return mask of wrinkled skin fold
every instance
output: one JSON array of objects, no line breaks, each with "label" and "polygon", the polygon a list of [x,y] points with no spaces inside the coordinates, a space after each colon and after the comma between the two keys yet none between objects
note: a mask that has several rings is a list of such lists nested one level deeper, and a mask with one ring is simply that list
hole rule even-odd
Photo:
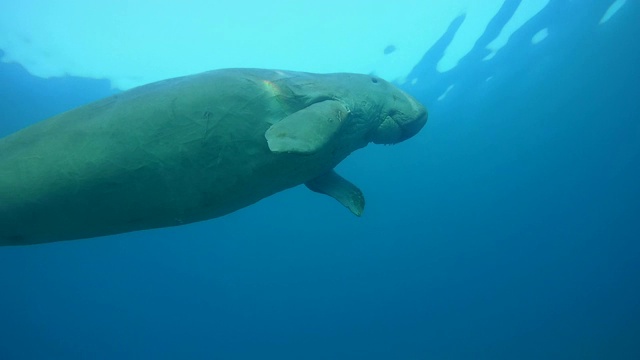
[{"label": "wrinkled skin fold", "polygon": [[359,74],[320,74],[258,69],[225,69],[161,81],[127,91],[47,119],[0,140],[0,245],[23,245],[86,238],[146,229],[179,225],[219,217],[249,205],[275,193],[300,184],[309,183],[312,190],[332,196],[359,216],[364,206],[364,198],[357,187],[333,172],[333,168],[352,152],[372,142],[390,144],[406,140],[417,133],[427,121],[426,109],[413,98],[382,79]]}]

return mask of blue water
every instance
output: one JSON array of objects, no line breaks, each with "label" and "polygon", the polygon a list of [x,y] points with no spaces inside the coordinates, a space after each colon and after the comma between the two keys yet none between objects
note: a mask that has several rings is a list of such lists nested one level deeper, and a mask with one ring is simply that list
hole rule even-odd
[{"label": "blue water", "polygon": [[[337,203],[298,186],[228,216],[199,224],[88,240],[24,247],[0,247],[0,359],[633,359],[640,359],[640,48],[640,3],[629,0],[621,12],[603,26],[596,25],[608,4],[590,5],[556,0],[520,30],[492,61],[483,62],[484,50],[515,8],[506,4],[471,52],[452,72],[437,73],[434,66],[460,23],[460,18],[412,71],[418,84],[404,87],[429,107],[430,121],[417,137],[394,147],[372,146],[351,155],[337,170],[364,190],[368,204],[362,219],[355,218]],[[17,64],[0,64],[0,135],[5,135],[31,123],[112,93],[108,82],[75,78],[44,80],[30,76]],[[546,25],[550,37],[533,47],[531,36]],[[442,101],[435,100],[452,83],[457,84]]]}]

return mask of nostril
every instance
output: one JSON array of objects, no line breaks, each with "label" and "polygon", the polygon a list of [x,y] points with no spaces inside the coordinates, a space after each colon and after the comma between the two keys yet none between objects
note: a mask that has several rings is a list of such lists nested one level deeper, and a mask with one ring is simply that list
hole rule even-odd
[{"label": "nostril", "polygon": [[375,78],[371,78],[371,81],[374,83],[378,83],[378,79]]}]

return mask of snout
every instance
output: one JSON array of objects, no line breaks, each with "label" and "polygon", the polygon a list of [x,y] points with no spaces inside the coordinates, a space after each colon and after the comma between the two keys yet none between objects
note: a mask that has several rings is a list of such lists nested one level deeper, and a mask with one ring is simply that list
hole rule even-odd
[{"label": "snout", "polygon": [[400,141],[403,141],[412,137],[418,133],[426,124],[428,116],[427,109],[413,97],[403,92],[403,94],[411,108],[408,116],[400,117],[396,120],[401,128],[403,137]]},{"label": "snout", "polygon": [[428,115],[426,108],[414,98],[404,92],[399,91],[400,95],[394,97],[395,101],[376,130],[373,137],[372,142],[378,144],[394,144],[408,139],[414,136],[423,128],[427,121]]}]

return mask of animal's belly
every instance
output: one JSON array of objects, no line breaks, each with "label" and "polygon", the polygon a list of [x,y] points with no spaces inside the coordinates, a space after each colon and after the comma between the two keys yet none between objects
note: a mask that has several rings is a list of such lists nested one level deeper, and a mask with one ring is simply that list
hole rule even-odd
[{"label": "animal's belly", "polygon": [[11,196],[3,193],[0,205],[0,236],[4,242],[34,243],[85,238],[160,227],[174,226],[221,216],[248,205],[294,184],[239,172],[215,174],[215,168],[189,170],[184,168],[158,167],[149,166],[129,172],[114,173],[112,177],[104,178],[71,180],[64,187],[57,183],[45,184],[38,183],[36,192],[22,185],[17,187],[4,186],[4,190],[11,191]]}]

